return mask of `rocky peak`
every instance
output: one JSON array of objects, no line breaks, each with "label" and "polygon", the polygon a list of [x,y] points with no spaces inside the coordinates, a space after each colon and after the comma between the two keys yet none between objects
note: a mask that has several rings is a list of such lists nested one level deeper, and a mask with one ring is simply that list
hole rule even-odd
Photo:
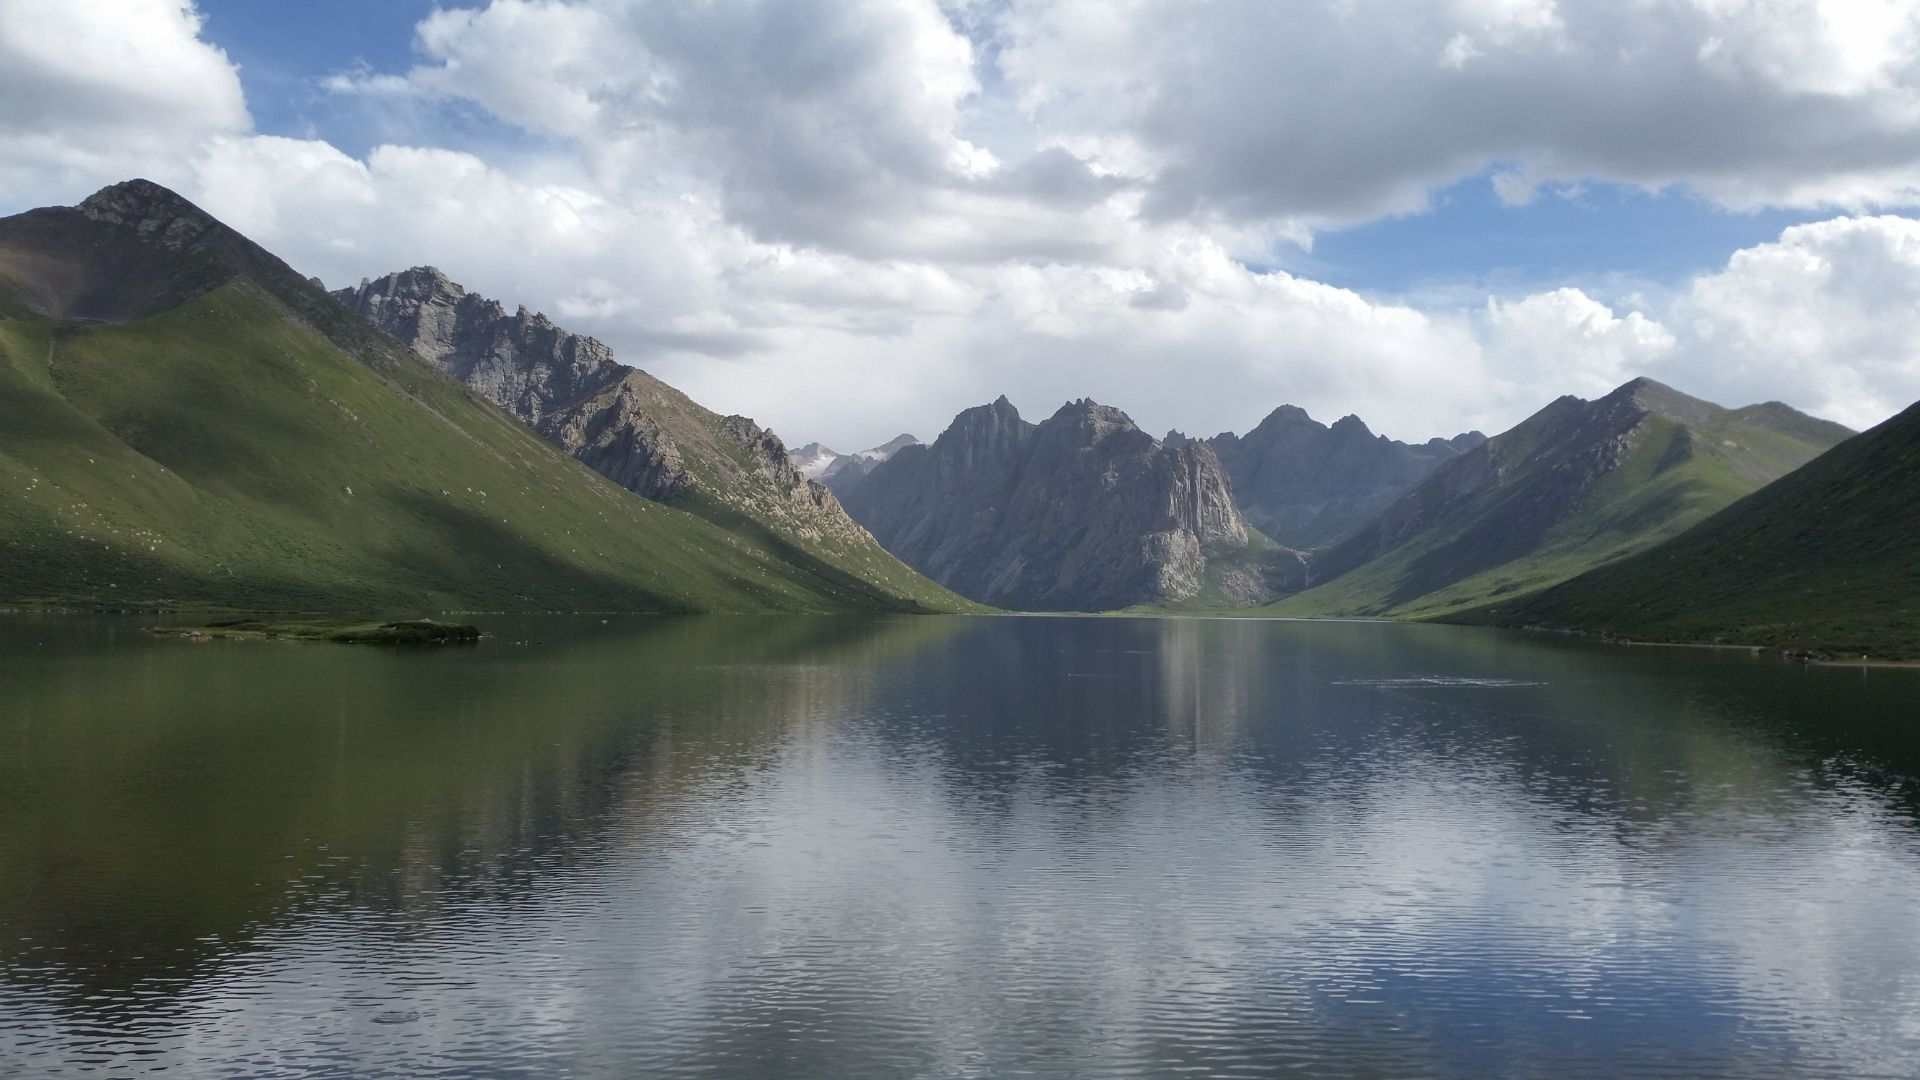
[{"label": "rocky peak", "polygon": [[1151,437],[1120,410],[1085,398],[1067,402],[1040,425],[1027,424],[1004,396],[992,403],[963,411],[927,451],[899,452],[846,492],[847,506],[890,550],[935,579],[973,598],[1016,608],[1094,610],[1181,600],[1199,592],[1212,551],[1248,543],[1245,525],[1234,505],[1226,473],[1213,449],[1174,433],[1166,445]]},{"label": "rocky peak", "polygon": [[134,179],[103,188],[82,202],[76,209],[89,220],[134,229],[144,240],[172,250],[184,250],[212,232],[224,228],[217,220],[193,203],[169,189],[144,179]]},{"label": "rocky peak", "polygon": [[1283,404],[1243,437],[1222,435],[1208,441],[1229,474],[1237,503],[1250,522],[1284,546],[1305,549],[1330,543],[1363,524],[1427,475],[1434,468],[1467,448],[1440,438],[1412,446],[1377,435],[1357,416],[1349,414],[1327,427],[1299,407]]},{"label": "rocky peak", "polygon": [[447,372],[536,426],[552,411],[616,384],[630,369],[615,362],[610,349],[596,339],[562,331],[543,315],[521,306],[509,317],[498,302],[469,292],[433,266],[419,266],[334,293],[336,299]]}]

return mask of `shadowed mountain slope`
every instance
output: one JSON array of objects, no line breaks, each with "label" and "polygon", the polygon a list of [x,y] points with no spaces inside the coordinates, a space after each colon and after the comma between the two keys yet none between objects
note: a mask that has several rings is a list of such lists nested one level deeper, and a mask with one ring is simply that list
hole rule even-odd
[{"label": "shadowed mountain slope", "polygon": [[1657,547],[1594,570],[1524,600],[1469,613],[1463,618],[1512,625],[1541,625],[1642,639],[1772,645],[1840,655],[1920,659],[1920,404],[1841,445]]},{"label": "shadowed mountain slope", "polygon": [[1595,401],[1563,397],[1512,429],[1448,461],[1363,528],[1313,559],[1316,587],[1275,606],[1286,614],[1436,616],[1538,591],[1604,563],[1657,544],[1812,459],[1850,434],[1847,429],[1772,404],[1730,411],[1647,379],[1638,379]]}]

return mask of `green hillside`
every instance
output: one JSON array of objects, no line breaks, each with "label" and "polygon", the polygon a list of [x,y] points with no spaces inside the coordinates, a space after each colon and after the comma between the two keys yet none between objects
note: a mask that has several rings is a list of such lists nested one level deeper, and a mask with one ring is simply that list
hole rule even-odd
[{"label": "green hillside", "polygon": [[1473,621],[1547,626],[1648,640],[1739,643],[1803,649],[1833,655],[1920,659],[1920,405],[1915,406],[1650,551],[1600,568],[1518,603],[1496,605],[1464,616]]},{"label": "green hillside", "polygon": [[[0,602],[137,607],[188,604],[258,609],[721,610],[949,610],[959,602],[928,581],[886,590],[765,533],[736,533],[628,493],[550,447],[520,424],[362,325],[269,255],[189,246],[162,258],[116,223],[81,222],[74,211],[38,211],[0,222]],[[150,279],[172,265],[186,270],[170,284]]]},{"label": "green hillside", "polygon": [[1268,609],[1288,615],[1438,617],[1539,591],[1597,566],[1658,544],[1811,459],[1851,432],[1774,403],[1737,410],[1723,409],[1643,378],[1593,402],[1563,397],[1513,429],[1448,462],[1366,528],[1313,559],[1313,574],[1322,584]]}]

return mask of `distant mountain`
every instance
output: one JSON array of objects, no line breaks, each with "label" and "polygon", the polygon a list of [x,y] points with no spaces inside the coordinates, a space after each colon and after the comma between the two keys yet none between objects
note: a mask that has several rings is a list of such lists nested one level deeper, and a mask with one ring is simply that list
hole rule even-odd
[{"label": "distant mountain", "polygon": [[[1116,409],[1085,400],[1067,403],[1042,424],[1027,423],[1003,396],[993,403],[965,410],[931,446],[905,445],[846,491],[846,506],[887,548],[941,583],[980,602],[1031,610],[1100,610],[1190,600],[1211,589],[1270,595],[1268,585],[1242,565],[1251,535],[1233,503],[1226,473],[1210,446],[1177,435],[1157,441]],[[1236,580],[1221,580],[1221,567],[1232,568]]]},{"label": "distant mountain", "polygon": [[1297,407],[1283,404],[1243,437],[1226,432],[1208,440],[1229,472],[1238,506],[1249,521],[1278,543],[1296,548],[1314,548],[1339,540],[1382,511],[1441,464],[1487,441],[1478,431],[1415,446],[1374,435],[1358,417],[1349,415],[1327,427]]},{"label": "distant mountain", "polygon": [[[928,584],[894,589],[800,551],[761,530],[732,530],[632,495],[602,479],[332,300],[320,286],[178,195],[143,180],[107,187],[76,207],[43,208],[0,220],[0,601],[126,606],[204,605],[307,610],[914,610],[947,593]],[[574,349],[582,374],[600,370],[587,349]]]},{"label": "distant mountain", "polygon": [[799,448],[789,451],[789,460],[801,474],[809,479],[818,480],[825,471],[844,456],[818,442],[811,442]]},{"label": "distant mountain", "polygon": [[1515,428],[1452,458],[1358,531],[1312,559],[1316,587],[1278,605],[1284,614],[1439,615],[1531,593],[1670,538],[1734,501],[1795,469],[1850,435],[1849,430],[1775,404],[1730,410],[1679,393],[1651,380],[1637,379],[1596,401],[1562,397]]},{"label": "distant mountain", "polygon": [[[1920,658],[1920,404],[1846,442],[1662,544],[1520,601],[1495,605],[1465,616],[1474,621],[1567,628],[1647,640],[1719,642],[1776,646],[1841,657]],[[1779,405],[1759,406],[1775,426],[1798,425],[1803,418]]]},{"label": "distant mountain", "polygon": [[433,267],[416,267],[333,293],[339,303],[409,347],[422,358],[518,418],[586,465],[636,494],[686,509],[730,530],[765,528],[773,540],[794,544],[809,557],[882,591],[940,605],[954,600],[895,559],[846,514],[833,494],[794,465],[781,439],[744,416],[719,416],[648,373],[619,363],[601,341],[568,332],[522,306],[510,315],[500,303],[470,292]]},{"label": "distant mountain", "polygon": [[903,433],[881,445],[850,454],[841,454],[815,441],[790,453],[790,459],[802,474],[826,484],[837,495],[869,473],[876,466],[906,446],[919,445],[919,440],[913,435]]}]

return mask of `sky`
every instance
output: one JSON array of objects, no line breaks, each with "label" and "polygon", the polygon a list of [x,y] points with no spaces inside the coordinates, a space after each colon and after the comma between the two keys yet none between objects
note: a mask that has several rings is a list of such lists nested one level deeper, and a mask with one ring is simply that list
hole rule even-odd
[{"label": "sky", "polygon": [[931,439],[958,410],[1005,394],[1032,420],[1085,395],[1122,407],[1149,431],[1245,431],[1283,402],[1328,421],[1350,412],[1399,439],[1506,428],[1563,393],[1591,397],[1642,374],[1731,406],[1772,399],[1863,428],[1920,399],[1920,0],[449,0],[343,0],[319,5],[260,0],[0,0],[0,213],[78,201],[103,185],[138,175],[169,185],[330,286],[428,263],[483,294],[545,312],[720,411],[749,414],[787,439],[855,450],[907,431]]}]

